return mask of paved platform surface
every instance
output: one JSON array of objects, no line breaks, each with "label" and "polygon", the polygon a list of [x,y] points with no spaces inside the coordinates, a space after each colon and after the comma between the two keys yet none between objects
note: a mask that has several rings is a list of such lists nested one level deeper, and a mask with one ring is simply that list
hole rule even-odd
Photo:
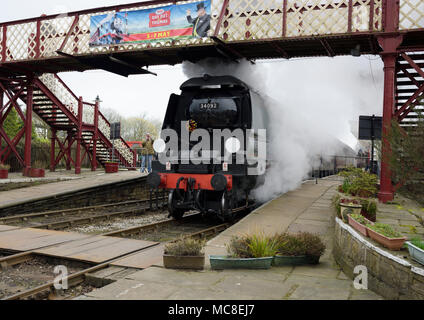
[{"label": "paved platform surface", "polygon": [[[81,300],[97,299],[102,300],[126,300],[130,299],[141,300],[164,299],[176,300],[193,299],[235,300],[242,299],[250,300],[281,299],[327,299],[342,300],[381,299],[381,297],[368,290],[355,290],[352,281],[347,278],[335,263],[331,255],[332,247],[332,235],[334,224],[331,200],[336,190],[335,186],[340,182],[323,179],[317,184],[310,182],[305,183],[297,190],[286,194],[259,209],[209,242],[206,248],[206,254],[226,254],[225,245],[233,235],[255,231],[263,231],[270,234],[287,230],[291,232],[308,231],[320,234],[328,247],[318,266],[279,267],[268,270],[239,270],[211,271],[209,265],[203,272],[189,272],[163,269],[160,252],[153,253],[148,259],[156,259],[155,266],[127,275],[123,278],[109,285],[77,298]],[[135,256],[128,264],[136,262]]]},{"label": "paved platform surface", "polygon": [[[80,176],[72,175],[70,171],[51,173],[46,173],[46,179],[50,179],[54,177],[59,178],[71,177],[72,180],[61,181],[29,187],[0,192],[0,208],[40,199],[51,196],[59,195],[80,190],[98,186],[104,184],[119,182],[144,176],[138,171],[120,171],[114,174],[105,174],[104,170],[99,169],[96,172],[84,171]],[[25,179],[19,174],[12,174],[12,180],[18,182],[22,179]]]},{"label": "paved platform surface", "polygon": [[378,206],[377,222],[388,224],[392,226],[407,237],[409,239],[416,237],[424,238],[424,208],[417,203],[400,195],[397,195],[392,203],[386,204],[379,203]]}]

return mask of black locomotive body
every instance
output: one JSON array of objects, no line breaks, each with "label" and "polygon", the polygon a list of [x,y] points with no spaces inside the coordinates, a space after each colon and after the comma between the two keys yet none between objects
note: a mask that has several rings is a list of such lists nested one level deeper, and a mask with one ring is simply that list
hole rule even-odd
[{"label": "black locomotive body", "polygon": [[[181,95],[172,95],[167,109],[160,140],[155,142],[155,149],[159,154],[158,159],[153,161],[153,171],[148,178],[149,186],[169,190],[168,209],[171,216],[179,220],[186,211],[198,210],[205,215],[215,215],[223,220],[231,220],[236,210],[249,206],[249,196],[252,190],[262,182],[266,168],[266,153],[259,154],[258,146],[265,143],[266,151],[266,133],[267,113],[260,97],[250,90],[246,84],[233,76],[220,76],[216,77],[205,75],[204,77],[190,79],[181,86]],[[176,132],[178,139],[178,151],[168,147],[171,140],[169,132]],[[207,133],[209,138],[204,137]]]}]

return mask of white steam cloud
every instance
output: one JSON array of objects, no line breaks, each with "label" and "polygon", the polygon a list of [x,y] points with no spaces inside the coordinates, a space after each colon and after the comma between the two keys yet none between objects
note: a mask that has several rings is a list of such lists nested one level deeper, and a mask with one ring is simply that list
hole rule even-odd
[{"label": "white steam cloud", "polygon": [[260,63],[253,65],[245,60],[239,63],[228,63],[215,59],[207,59],[196,64],[185,62],[182,70],[188,78],[202,76],[206,73],[212,75],[232,75],[240,79],[264,97],[270,117],[268,132],[269,145],[272,164],[266,175],[266,183],[253,192],[258,201],[266,201],[278,195],[297,188],[307,176],[313,167],[317,165],[317,157],[337,155],[341,144],[338,139],[351,142],[356,140],[351,133],[351,123],[358,119],[359,115],[381,114],[382,106],[382,66],[379,60],[368,61],[368,57],[360,58],[344,57],[338,58],[301,59],[274,63]]}]

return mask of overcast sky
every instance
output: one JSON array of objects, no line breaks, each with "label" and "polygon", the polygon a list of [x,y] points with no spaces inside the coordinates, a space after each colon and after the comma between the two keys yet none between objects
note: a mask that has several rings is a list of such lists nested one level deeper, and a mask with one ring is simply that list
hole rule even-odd
[{"label": "overcast sky", "polygon": [[[342,57],[331,59],[327,58],[307,59],[267,63],[259,62],[256,66],[274,78],[273,82],[278,83],[290,82],[290,92],[286,92],[286,96],[294,97],[298,96],[302,106],[302,96],[312,93],[322,95],[317,101],[318,105],[310,106],[316,109],[322,108],[330,117],[332,113],[343,113],[343,108],[347,103],[350,107],[343,120],[344,122],[357,121],[359,114],[381,114],[382,106],[382,63],[378,57]],[[93,101],[98,94],[102,101],[102,106],[114,109],[124,116],[133,116],[145,114],[152,118],[162,120],[167,106],[168,99],[170,94],[179,92],[179,87],[186,78],[183,73],[181,66],[158,66],[149,69],[159,74],[157,77],[149,75],[132,76],[126,78],[102,71],[91,71],[83,73],[64,73],[60,75],[76,94],[83,97],[86,101]],[[3,0],[0,15],[1,22],[40,16],[42,14],[61,13],[97,7],[127,3],[130,1],[106,0],[43,0],[39,1],[27,0],[12,1],[8,0]],[[352,140],[346,132],[340,138],[347,142]],[[331,102],[327,104],[324,97],[331,98]],[[304,103],[312,101],[308,98]],[[267,92],[271,97],[273,92]]]}]

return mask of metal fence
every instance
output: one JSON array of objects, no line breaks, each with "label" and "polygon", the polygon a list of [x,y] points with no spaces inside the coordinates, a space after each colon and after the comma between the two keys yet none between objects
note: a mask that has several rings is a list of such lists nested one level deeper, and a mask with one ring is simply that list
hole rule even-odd
[{"label": "metal fence", "polygon": [[[49,144],[44,146],[32,146],[31,151],[31,161],[33,166],[39,168],[50,169],[50,148]],[[4,164],[9,165],[10,167],[9,172],[22,172],[23,166],[19,161],[13,153],[7,159]],[[82,163],[82,168],[90,168],[91,164],[88,155]],[[66,162],[63,158],[56,167],[56,169],[66,169]],[[24,154],[23,146],[18,145],[17,150],[22,158]],[[74,160],[75,158],[76,148],[71,148],[71,154]],[[55,157],[57,157],[59,151],[56,151]]]}]

